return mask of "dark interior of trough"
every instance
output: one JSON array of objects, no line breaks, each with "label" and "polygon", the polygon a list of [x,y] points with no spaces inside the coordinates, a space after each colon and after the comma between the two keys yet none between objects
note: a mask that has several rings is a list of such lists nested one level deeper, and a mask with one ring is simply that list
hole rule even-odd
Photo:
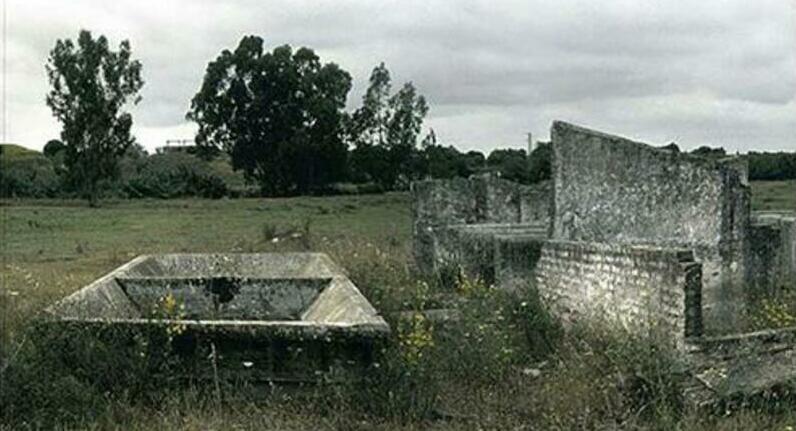
[{"label": "dark interior of trough", "polygon": [[116,280],[141,314],[141,318],[149,318],[203,320],[270,320],[275,321],[300,320],[302,314],[315,300],[323,289],[330,284],[331,278],[275,278],[259,279],[224,276],[213,277],[118,277]]}]

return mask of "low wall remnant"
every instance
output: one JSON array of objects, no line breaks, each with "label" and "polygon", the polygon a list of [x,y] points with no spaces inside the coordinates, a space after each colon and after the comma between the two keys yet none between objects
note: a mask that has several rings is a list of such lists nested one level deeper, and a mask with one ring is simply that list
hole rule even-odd
[{"label": "low wall remnant", "polygon": [[753,214],[749,237],[749,252],[747,264],[747,277],[750,290],[755,294],[776,293],[776,290],[783,288],[796,288],[796,275],[796,214],[790,213],[759,212]]},{"label": "low wall remnant", "polygon": [[610,322],[618,322],[636,332],[654,326],[661,327],[676,340],[683,341],[687,337],[702,335],[701,284],[702,268],[690,250],[636,245],[614,245],[553,240],[544,242],[535,273],[535,284],[541,298],[562,320],[594,319]]},{"label": "low wall remnant", "polygon": [[[491,236],[506,229],[513,229],[517,234],[528,226],[533,226],[534,232],[544,236],[548,235],[550,219],[552,187],[549,182],[527,185],[511,182],[492,174],[471,176],[467,179],[459,178],[448,180],[429,180],[413,182],[411,186],[413,223],[413,252],[418,269],[423,273],[432,274],[451,264],[459,264],[468,268],[467,262],[457,262],[458,257],[471,255],[466,251],[460,252],[457,241],[461,238],[475,239],[475,245],[487,240],[490,250],[487,254],[491,256]],[[491,261],[483,263],[491,268],[493,264]],[[509,225],[519,225],[515,229]]]}]

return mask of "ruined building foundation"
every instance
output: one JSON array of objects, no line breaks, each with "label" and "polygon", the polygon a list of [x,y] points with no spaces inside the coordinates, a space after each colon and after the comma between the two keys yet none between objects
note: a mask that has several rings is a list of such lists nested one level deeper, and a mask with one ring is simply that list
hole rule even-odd
[{"label": "ruined building foundation", "polygon": [[747,332],[747,308],[750,298],[796,287],[796,212],[751,212],[746,160],[740,157],[714,159],[685,154],[669,147],[660,148],[561,122],[554,122],[551,131],[553,158],[553,181],[525,187],[492,176],[450,181],[426,181],[413,184],[415,256],[419,270],[430,272],[456,267],[468,274],[510,290],[533,285],[547,307],[564,321],[589,320],[618,323],[633,332],[644,332],[653,327],[664,330],[684,353],[693,376],[686,390],[686,398],[698,404],[712,400],[752,395],[783,382],[796,381],[796,330],[789,328]]}]

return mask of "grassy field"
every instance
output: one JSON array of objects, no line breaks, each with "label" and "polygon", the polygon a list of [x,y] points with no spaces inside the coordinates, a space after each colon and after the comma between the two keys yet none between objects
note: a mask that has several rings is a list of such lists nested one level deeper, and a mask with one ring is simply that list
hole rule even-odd
[{"label": "grassy field", "polygon": [[[543,320],[528,302],[496,296],[470,280],[447,291],[432,280],[420,280],[410,271],[410,201],[406,194],[311,198],[216,200],[152,200],[105,202],[101,208],[89,209],[82,201],[0,201],[3,219],[2,260],[5,317],[2,332],[10,378],[0,394],[0,407],[16,407],[18,414],[3,414],[1,429],[50,429],[59,424],[63,429],[385,429],[679,429],[688,430],[795,429],[796,419],[789,408],[742,409],[730,415],[709,416],[682,408],[672,376],[678,364],[656,343],[578,328],[562,336],[554,322]],[[348,270],[353,280],[386,316],[400,310],[416,310],[449,295],[465,296],[469,304],[460,327],[447,333],[422,323],[389,319],[395,332],[382,367],[369,382],[369,389],[322,388],[307,396],[272,390],[229,388],[222,402],[208,395],[204,387],[180,387],[139,399],[124,388],[96,387],[91,377],[42,365],[26,367],[20,357],[48,356],[53,353],[32,349],[28,330],[39,310],[139,254],[171,252],[246,252],[289,250],[324,250]],[[754,209],[796,209],[796,182],[753,183]],[[13,375],[15,360],[33,381],[28,384]]]},{"label": "grassy field", "polygon": [[788,181],[757,181],[751,183],[752,189],[752,210],[792,210],[796,209],[796,180]]},{"label": "grassy field", "polygon": [[2,147],[2,157],[10,159],[16,158],[33,157],[41,154],[40,152],[33,150],[14,144],[0,144],[0,147]]},{"label": "grassy field", "polygon": [[[17,306],[24,315],[78,288],[138,254],[173,252],[252,252],[301,247],[307,242],[294,237],[307,229],[319,248],[327,244],[360,243],[394,244],[400,256],[405,257],[409,239],[409,202],[405,194],[389,194],[358,197],[218,200],[156,200],[107,202],[99,209],[89,209],[83,202],[43,201],[6,202],[3,208],[5,229],[2,251],[7,286],[17,293]],[[37,284],[27,285],[21,282],[34,279]]]}]

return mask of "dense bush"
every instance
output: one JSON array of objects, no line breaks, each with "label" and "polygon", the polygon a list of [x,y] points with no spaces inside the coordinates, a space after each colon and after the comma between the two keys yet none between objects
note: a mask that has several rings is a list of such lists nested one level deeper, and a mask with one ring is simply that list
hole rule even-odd
[{"label": "dense bush", "polygon": [[521,183],[526,183],[530,182],[529,173],[529,168],[527,155],[525,150],[519,149],[501,149],[492,151],[486,160],[489,171],[498,172],[502,178]]},{"label": "dense bush", "polygon": [[171,152],[162,154],[156,154],[147,158],[134,174],[125,180],[124,188],[130,197],[145,197],[170,198],[195,196],[209,198],[219,198],[227,195],[227,187],[222,178],[213,172],[205,161],[193,155],[177,152]]},{"label": "dense bush", "polygon": [[60,181],[52,162],[41,154],[23,157],[11,158],[0,158],[0,197],[34,197],[39,198],[56,196],[60,188]]},{"label": "dense bush", "polygon": [[529,182],[534,183],[550,179],[552,176],[552,144],[549,142],[540,142],[538,146],[529,154]]},{"label": "dense bush", "polygon": [[796,153],[787,153],[783,152],[775,153],[765,153],[751,152],[747,155],[749,163],[749,176],[750,180],[791,180],[796,179]]}]

